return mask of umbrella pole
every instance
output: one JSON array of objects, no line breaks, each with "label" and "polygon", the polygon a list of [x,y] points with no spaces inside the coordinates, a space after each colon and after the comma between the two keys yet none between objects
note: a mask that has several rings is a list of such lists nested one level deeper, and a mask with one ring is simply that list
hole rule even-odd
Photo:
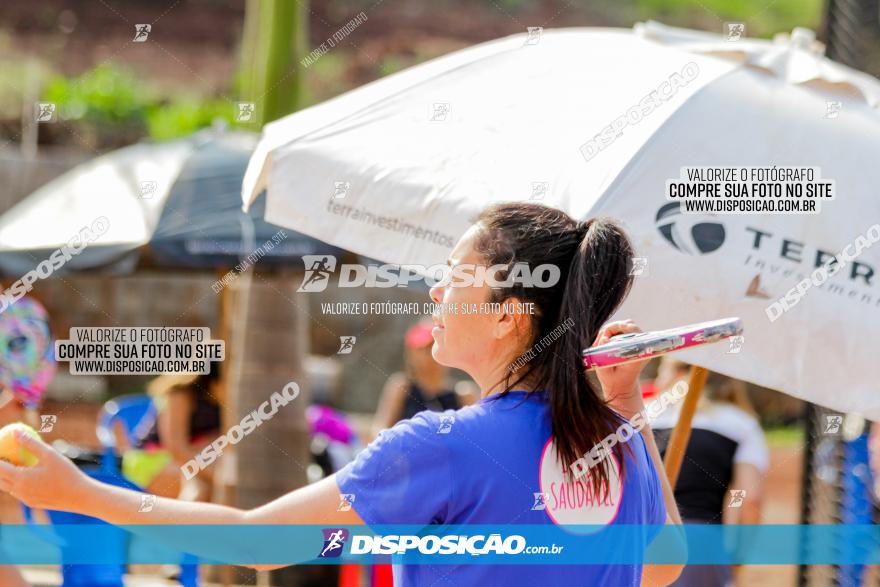
[{"label": "umbrella pole", "polygon": [[664,463],[668,480],[671,487],[675,488],[680,469],[691,433],[692,420],[695,413],[698,401],[702,393],[709,371],[704,368],[695,365],[691,367],[687,391],[678,421],[672,432],[666,449]]},{"label": "umbrella pole", "polygon": [[[218,338],[226,341],[230,340],[230,333],[233,316],[232,298],[226,287],[219,292]],[[224,430],[228,430],[234,423],[234,415],[230,406],[233,395],[231,384],[230,370],[225,364],[220,374],[220,380],[224,395],[224,404],[221,409],[221,424]],[[233,506],[235,502],[234,485],[228,482],[230,477],[226,474],[222,474],[214,477],[215,500],[225,505]],[[214,576],[218,579],[223,587],[229,587],[233,582],[233,567],[229,565],[219,565]],[[221,280],[230,269],[222,268],[217,270],[217,279]],[[226,359],[229,355],[230,349],[227,344],[226,351]],[[224,463],[225,471],[228,471],[228,463]]]}]

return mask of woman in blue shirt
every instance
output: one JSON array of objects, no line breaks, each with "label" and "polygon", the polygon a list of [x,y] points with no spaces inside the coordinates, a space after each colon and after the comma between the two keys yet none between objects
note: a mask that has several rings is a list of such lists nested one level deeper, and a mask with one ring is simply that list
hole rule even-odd
[{"label": "woman in blue shirt", "polygon": [[[484,211],[456,245],[448,261],[453,268],[477,267],[473,273],[454,270],[452,282],[431,289],[431,298],[446,310],[435,315],[433,355],[439,363],[466,371],[481,389],[481,401],[458,411],[424,412],[385,431],[342,471],[315,484],[294,491],[262,507],[246,511],[219,505],[158,499],[148,521],[152,524],[481,524],[502,527],[508,524],[619,524],[648,526],[680,521],[650,428],[613,448],[612,455],[584,476],[572,475],[577,461],[644,406],[637,385],[641,362],[599,370],[600,390],[588,379],[582,364],[581,349],[607,341],[613,335],[639,331],[631,321],[606,323],[625,298],[633,280],[628,271],[634,252],[624,232],[611,219],[576,221],[561,211],[532,203],[497,204]],[[21,437],[19,441],[40,456],[38,466],[20,469],[0,462],[0,488],[31,506],[83,513],[120,525],[145,523],[137,493],[93,483],[48,447]],[[443,565],[395,567],[395,582],[400,585],[666,585],[677,577],[681,565]],[[504,265],[517,275],[515,263],[524,263],[536,274],[540,264],[558,268],[558,280],[540,288],[500,274],[482,283],[468,278],[487,266]],[[352,508],[340,508],[342,495],[349,496]],[[543,507],[534,507],[540,495]]]}]

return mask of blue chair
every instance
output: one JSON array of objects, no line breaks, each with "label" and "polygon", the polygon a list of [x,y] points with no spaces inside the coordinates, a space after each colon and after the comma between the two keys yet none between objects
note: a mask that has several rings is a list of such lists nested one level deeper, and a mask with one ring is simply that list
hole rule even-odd
[{"label": "blue chair", "polygon": [[[150,431],[158,415],[155,404],[148,394],[128,394],[106,401],[98,415],[96,434],[104,450],[102,461],[103,470],[106,474],[121,478],[120,458],[114,428],[117,423],[121,423],[129,444],[133,446],[138,446]],[[191,555],[185,555],[181,565],[180,583],[187,587],[198,587],[198,571],[197,558]],[[137,487],[138,492],[143,490]]]},{"label": "blue chair", "polygon": [[120,470],[119,456],[114,431],[115,423],[121,423],[129,442],[133,446],[137,446],[149,432],[157,416],[156,406],[148,394],[130,394],[117,397],[106,402],[99,413],[96,433],[99,441],[104,449],[103,460],[103,466],[105,471],[117,474]]},{"label": "blue chair", "polygon": [[[79,554],[87,551],[90,546],[65,536],[62,528],[69,525],[93,524],[107,526],[106,540],[101,546],[102,551],[114,559],[125,560],[125,555],[128,544],[126,532],[95,518],[59,511],[49,510],[45,511],[54,529],[51,531],[44,526],[36,524],[33,515],[33,509],[23,505],[25,522],[42,538],[59,547],[61,551],[63,587],[124,587],[123,578],[125,571],[125,564],[72,564],[67,561],[77,560]],[[83,469],[89,476],[104,483],[139,491],[138,487],[116,475],[110,475],[98,469]]]},{"label": "blue chair", "polygon": [[[123,578],[125,571],[125,564],[68,564],[65,560],[76,559],[78,554],[87,550],[89,545],[78,544],[76,540],[66,540],[63,532],[51,532],[43,525],[35,523],[32,509],[22,504],[25,521],[37,535],[61,549],[63,587],[124,587]],[[114,559],[125,560],[125,554],[128,547],[128,536],[127,532],[98,519],[73,513],[50,510],[45,511],[52,525],[63,528],[68,525],[95,524],[107,526],[105,535],[110,537],[101,547],[102,551],[109,554]],[[92,478],[107,484],[140,492],[144,490],[116,474],[111,474],[96,467],[82,470]],[[178,581],[183,587],[198,587],[198,566],[196,556],[185,554],[181,563],[181,571]]]}]

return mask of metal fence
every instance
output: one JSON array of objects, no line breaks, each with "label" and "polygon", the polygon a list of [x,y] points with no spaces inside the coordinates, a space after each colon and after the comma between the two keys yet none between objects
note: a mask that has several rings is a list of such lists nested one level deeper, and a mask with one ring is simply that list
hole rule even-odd
[{"label": "metal fence", "polygon": [[[808,404],[805,423],[806,428],[803,473],[801,524],[871,524],[880,521],[877,505],[872,498],[872,482],[868,459],[868,444],[869,424],[857,416],[843,414]],[[828,58],[875,75],[880,75],[880,0],[827,0],[825,12],[823,36]],[[801,565],[798,574],[798,585],[811,587],[838,586],[880,586],[880,573],[878,569],[861,565]],[[837,544],[840,552],[858,554],[859,544]]]},{"label": "metal fence", "polygon": [[[870,423],[859,416],[844,414],[809,404],[806,411],[801,524],[869,524],[878,522],[878,510],[872,496],[872,478],[868,460],[868,439]],[[864,565],[800,565],[797,584],[801,587],[854,586],[880,586],[880,574],[877,569]],[[835,545],[841,557],[864,558],[869,545],[840,543]],[[805,555],[815,546],[805,542],[802,546]]]}]

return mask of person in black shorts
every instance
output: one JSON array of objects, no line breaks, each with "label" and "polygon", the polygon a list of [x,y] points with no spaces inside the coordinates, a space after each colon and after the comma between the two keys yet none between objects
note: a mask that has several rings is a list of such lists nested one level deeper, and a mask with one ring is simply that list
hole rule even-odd
[{"label": "person in black shorts", "polygon": [[168,497],[180,496],[193,501],[209,499],[211,483],[211,469],[202,471],[186,484],[181,474],[181,467],[219,436],[221,423],[221,395],[219,363],[212,363],[211,371],[206,374],[163,374],[149,383],[148,390],[156,405],[156,417],[146,428],[135,446],[128,446],[127,437],[119,430],[114,430],[122,457],[122,472],[125,477],[150,493]]}]

